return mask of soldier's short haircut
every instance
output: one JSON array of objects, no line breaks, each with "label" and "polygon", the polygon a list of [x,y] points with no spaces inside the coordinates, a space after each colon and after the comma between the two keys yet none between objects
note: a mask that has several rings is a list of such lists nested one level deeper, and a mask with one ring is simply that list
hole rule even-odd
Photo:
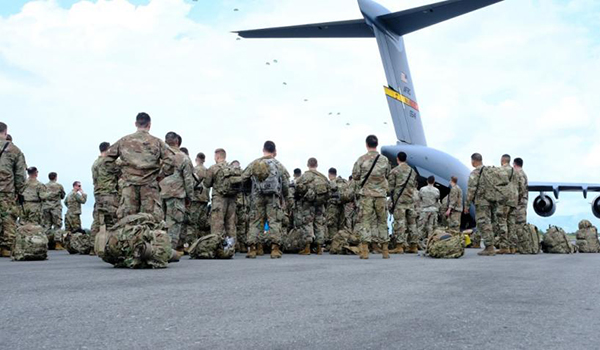
[{"label": "soldier's short haircut", "polygon": [[200,152],[201,153],[198,153],[196,157],[201,160],[204,161],[205,159],[206,158],[204,153]]},{"label": "soldier's short haircut", "polygon": [[165,143],[166,143],[170,146],[177,146],[179,145],[178,140],[178,134],[172,131],[170,132],[168,132],[165,136]]},{"label": "soldier's short haircut", "polygon": [[187,148],[183,147],[179,149],[181,150],[180,151],[189,156],[189,150]]},{"label": "soldier's short haircut", "polygon": [[366,139],[366,143],[369,148],[376,148],[378,145],[378,138],[374,135],[368,135]]},{"label": "soldier's short haircut", "polygon": [[79,186],[80,185],[80,181],[74,181],[72,185],[74,187]]},{"label": "soldier's short haircut", "polygon": [[503,161],[510,162],[511,160],[511,156],[507,154],[503,154],[505,155],[501,155],[503,156],[501,157]]},{"label": "soldier's short haircut", "polygon": [[314,168],[318,166],[318,162],[316,158],[312,157],[308,159],[307,166],[311,168]]},{"label": "soldier's short haircut", "polygon": [[352,179],[352,175],[349,176],[349,181],[353,180]]},{"label": "soldier's short haircut", "polygon": [[31,167],[27,168],[27,173],[28,175],[32,175],[36,173],[39,170],[35,167]]},{"label": "soldier's short haircut", "polygon": [[237,160],[233,160],[231,163],[231,165],[237,164],[239,167],[241,165],[239,161]]},{"label": "soldier's short haircut", "polygon": [[0,133],[2,133],[6,132],[8,128],[7,124],[6,124],[2,122],[0,122]]},{"label": "soldier's short haircut", "polygon": [[136,117],[136,125],[139,127],[146,127],[150,124],[151,120],[151,118],[147,113],[143,112],[140,112]]},{"label": "soldier's short haircut", "polygon": [[182,144],[182,139],[181,135],[177,134],[177,138],[178,146],[181,146]]},{"label": "soldier's short haircut", "polygon": [[9,141],[11,141],[12,143],[13,139],[12,136],[9,134],[7,134],[6,140]]},{"label": "soldier's short haircut", "polygon": [[329,174],[337,176],[337,169],[332,167],[332,169],[331,167],[328,171]]},{"label": "soldier's short haircut", "polygon": [[434,184],[435,182],[435,178],[432,174],[432,176],[429,176],[427,179],[427,183],[430,184]]},{"label": "soldier's short haircut", "polygon": [[458,178],[456,176],[452,176],[451,178],[451,182],[456,183],[458,182]]},{"label": "soldier's short haircut", "polygon": [[48,175],[49,180],[53,181],[56,180],[57,176],[57,173],[55,172],[50,172]]},{"label": "soldier's short haircut", "polygon": [[473,161],[475,161],[482,162],[483,158],[481,154],[477,153],[473,153],[475,154],[472,154],[471,159]]},{"label": "soldier's short haircut", "polygon": [[275,153],[276,151],[276,146],[274,142],[272,141],[267,141],[264,143],[263,150],[269,153]]},{"label": "soldier's short haircut", "polygon": [[514,164],[520,167],[523,167],[523,159],[521,158],[515,158],[514,160]]},{"label": "soldier's short haircut", "polygon": [[302,172],[300,168],[296,168],[295,170],[294,168],[294,175],[301,175]]},{"label": "soldier's short haircut", "polygon": [[224,158],[226,157],[226,152],[223,148],[219,148],[215,150],[215,154],[217,154]]},{"label": "soldier's short haircut", "polygon": [[404,152],[399,152],[397,155],[398,160],[401,162],[406,162],[407,158],[407,154]]},{"label": "soldier's short haircut", "polygon": [[102,142],[99,146],[99,148],[100,152],[104,152],[108,150],[110,147],[110,143],[108,142]]}]

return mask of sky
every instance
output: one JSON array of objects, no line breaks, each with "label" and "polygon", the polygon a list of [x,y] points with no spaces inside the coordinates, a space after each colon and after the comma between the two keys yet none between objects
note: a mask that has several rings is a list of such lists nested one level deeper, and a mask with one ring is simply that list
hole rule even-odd
[{"label": "sky", "polygon": [[[3,110],[0,120],[8,124],[15,143],[24,151],[28,165],[39,168],[42,180],[49,171],[59,172],[59,180],[68,190],[76,179],[90,195],[82,216],[83,226],[90,226],[93,205],[91,169],[101,141],[113,142],[134,130],[135,115],[143,110],[153,117],[152,133],[161,138],[169,131],[177,131],[192,154],[206,152],[211,166],[213,150],[223,146],[228,152],[228,160],[239,159],[244,165],[261,155],[262,143],[269,138],[278,144],[278,157],[288,169],[305,168],[307,158],[317,157],[322,172],[333,166],[346,178],[356,158],[365,152],[364,137],[374,132],[383,146],[397,143],[382,86],[386,83],[375,39],[236,40],[235,30],[361,18],[356,0],[222,0],[108,0],[86,1],[68,0],[0,1],[0,104]],[[529,181],[600,182],[600,101],[595,92],[600,77],[600,2],[592,0],[509,0],[405,36],[405,42],[428,145],[451,154],[470,168],[469,157],[475,151],[483,154],[485,164],[496,165],[504,152],[524,159]],[[581,194],[562,193],[554,217],[538,218],[530,207],[528,220],[543,229],[552,223],[573,232],[582,218],[600,224],[591,212],[592,193],[586,201]],[[393,12],[433,2],[417,0],[381,0]]]}]

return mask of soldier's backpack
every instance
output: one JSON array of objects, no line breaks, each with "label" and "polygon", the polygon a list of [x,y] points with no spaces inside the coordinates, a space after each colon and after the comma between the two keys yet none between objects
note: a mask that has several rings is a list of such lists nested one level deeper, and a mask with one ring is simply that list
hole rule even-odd
[{"label": "soldier's backpack", "polygon": [[228,237],[222,240],[217,234],[210,234],[200,238],[193,243],[189,250],[190,259],[229,259],[235,256],[235,243],[233,239]]},{"label": "soldier's backpack", "polygon": [[301,230],[293,228],[282,236],[282,248],[284,253],[297,253],[304,249],[306,245],[306,241],[304,236]]},{"label": "soldier's backpack", "polygon": [[65,240],[65,247],[67,251],[71,254],[80,254],[85,255],[89,254],[93,246],[90,232],[82,229],[76,230],[78,231],[68,233],[68,234]]},{"label": "soldier's backpack", "polygon": [[282,176],[277,165],[277,161],[272,158],[268,158],[257,161],[253,164],[252,173],[257,191],[261,194],[266,195],[280,195],[282,192]]},{"label": "soldier's backpack", "polygon": [[337,232],[332,238],[332,240],[329,253],[335,255],[340,255],[357,254],[358,252],[357,247],[360,242],[359,236],[355,233],[347,229],[342,229]]},{"label": "soldier's backpack", "polygon": [[175,253],[171,246],[170,238],[164,230],[164,222],[160,222],[155,219],[153,215],[145,213],[141,213],[128,216],[122,219],[114,226],[110,229],[102,260],[119,268],[166,268],[169,261],[174,257]]},{"label": "soldier's backpack", "polygon": [[544,236],[542,243],[542,249],[544,253],[567,254],[576,253],[576,246],[573,246],[569,241],[567,236],[565,232],[562,228],[554,226],[550,226],[550,227]]},{"label": "soldier's backpack", "polygon": [[356,183],[353,181],[348,181],[346,184],[339,189],[341,202],[342,204],[346,204],[354,201],[355,200],[356,188]]},{"label": "soldier's backpack", "polygon": [[510,195],[510,181],[509,174],[502,167],[486,166],[482,175],[488,182],[490,186],[485,193],[485,199],[492,202],[506,202]]},{"label": "soldier's backpack", "polygon": [[541,235],[538,228],[534,225],[530,224],[524,224],[522,228],[522,233],[519,238],[517,246],[517,249],[520,254],[539,254],[541,251],[541,244],[540,246],[541,239]]},{"label": "soldier's backpack", "polygon": [[234,196],[242,191],[242,171],[239,167],[235,167],[228,165],[223,167],[220,171],[222,172],[223,180],[220,185],[216,190],[222,195],[227,196]]},{"label": "soldier's backpack", "polygon": [[600,241],[599,243],[597,228],[593,226],[591,222],[587,220],[582,220],[579,224],[579,229],[576,233],[576,242],[578,249],[579,253],[600,253]]},{"label": "soldier's backpack", "polygon": [[30,224],[25,224],[17,228],[14,244],[11,257],[13,261],[24,261],[45,260],[47,259],[48,243],[48,239],[44,230],[44,228],[38,225]]},{"label": "soldier's backpack", "polygon": [[426,255],[435,258],[443,258],[447,259],[454,258],[459,258],[463,256],[465,251],[464,244],[464,237],[460,232],[448,230],[440,227],[435,230],[432,236],[430,236],[427,242]]}]

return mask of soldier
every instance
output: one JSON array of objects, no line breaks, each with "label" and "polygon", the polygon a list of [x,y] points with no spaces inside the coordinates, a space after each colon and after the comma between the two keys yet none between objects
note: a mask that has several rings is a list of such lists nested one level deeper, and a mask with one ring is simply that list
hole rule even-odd
[{"label": "soldier", "polygon": [[25,158],[20,149],[11,142],[7,140],[8,132],[8,126],[4,123],[0,122],[0,257],[10,257],[16,233],[16,224],[15,209],[17,197],[22,204],[22,194],[26,180],[26,167]]},{"label": "soldier", "polygon": [[403,152],[399,152],[397,156],[398,166],[391,170],[388,180],[389,184],[390,196],[392,199],[392,206],[391,211],[394,218],[393,231],[395,239],[395,247],[390,253],[404,254],[404,246],[410,245],[405,253],[418,254],[418,241],[419,237],[416,224],[416,215],[414,196],[417,186],[417,172],[406,163],[407,159],[407,154]]},{"label": "soldier", "polygon": [[166,225],[168,234],[171,240],[171,246],[182,255],[184,248],[184,241],[186,232],[185,227],[186,210],[185,205],[186,199],[192,198],[195,184],[193,176],[193,166],[189,157],[179,150],[181,139],[179,135],[174,132],[168,132],[165,137],[165,142],[171,149],[173,153],[171,156],[164,160],[161,171],[161,177],[163,177],[159,184],[161,199],[164,201]]},{"label": "soldier", "polygon": [[121,163],[121,180],[122,186],[120,202],[117,214],[119,219],[142,212],[152,214],[158,220],[163,220],[164,216],[161,206],[159,188],[157,179],[161,166],[161,161],[175,154],[163,141],[149,134],[151,126],[151,117],[145,113],[139,113],[136,118],[137,131],[122,138],[110,147],[107,156],[114,159],[119,158]]},{"label": "soldier", "polygon": [[448,228],[455,230],[460,230],[461,218],[463,210],[463,200],[462,189],[458,186],[457,182],[458,180],[456,176],[452,176],[450,184],[450,191],[447,197],[444,201],[444,215],[446,219]]},{"label": "soldier", "polygon": [[334,235],[345,226],[344,210],[344,206],[341,201],[341,192],[346,184],[347,181],[341,177],[337,177],[337,169],[331,167],[328,172],[328,177],[330,186],[329,199],[326,208],[327,234],[326,242],[329,246]]},{"label": "soldier", "polygon": [[[236,195],[236,234],[237,238],[236,243],[236,252],[247,253],[247,238],[249,226],[249,200],[248,196],[249,192],[245,189],[242,189],[242,191]],[[241,169],[239,161],[235,160],[231,162],[231,166]]]},{"label": "soldier", "polygon": [[87,199],[87,195],[82,189],[81,183],[78,181],[73,182],[73,188],[71,192],[65,198],[64,203],[67,208],[67,212],[65,216],[65,228],[67,232],[73,233],[81,229],[81,221],[80,217],[81,213],[81,205],[86,203]]},{"label": "soldier", "polygon": [[256,258],[256,246],[260,233],[264,230],[266,221],[268,221],[269,229],[268,234],[272,243],[271,254],[271,258],[281,258],[282,254],[280,248],[283,233],[282,224],[284,212],[283,210],[284,200],[289,201],[289,174],[283,165],[275,159],[277,154],[275,142],[270,141],[266,141],[263,148],[263,157],[259,158],[248,165],[241,176],[244,181],[252,180],[251,221],[248,238],[249,250],[246,258]]},{"label": "soldier", "polygon": [[57,250],[63,249],[61,241],[55,241],[55,232],[62,229],[63,222],[62,215],[62,201],[65,197],[66,193],[63,186],[57,182],[57,172],[52,172],[48,174],[49,182],[45,185],[47,194],[46,200],[42,202],[43,217],[43,221],[49,240],[49,248],[52,247]]},{"label": "soldier", "polygon": [[344,227],[350,231],[354,233],[355,228],[357,213],[357,200],[356,185],[351,176],[350,175],[347,184],[343,187],[342,194],[342,200],[344,207],[344,219],[345,217]]},{"label": "soldier", "polygon": [[113,158],[106,156],[111,145],[107,142],[102,142],[99,146],[100,155],[93,164],[92,169],[92,173],[94,189],[94,197],[95,201],[94,208],[93,221],[91,229],[91,239],[93,243],[97,234],[102,226],[109,228],[117,223],[117,211],[119,203],[119,188],[118,184],[120,175],[120,169]]},{"label": "soldier", "polygon": [[388,159],[377,152],[378,140],[375,135],[369,135],[366,139],[366,147],[368,152],[359,158],[355,163],[353,167],[352,176],[356,183],[358,194],[358,226],[361,240],[360,253],[360,259],[369,259],[369,246],[371,242],[382,245],[382,257],[385,259],[389,258],[389,238],[387,222],[387,215],[386,200],[388,192],[388,177],[391,170]]},{"label": "soldier", "polygon": [[23,197],[24,201],[23,206],[23,216],[20,222],[33,224],[41,226],[43,224],[42,203],[47,197],[46,186],[37,180],[38,176],[38,171],[36,167],[31,167],[27,169],[28,178],[25,184],[25,187],[23,191]]},{"label": "soldier", "polygon": [[205,161],[205,154],[201,152],[197,154],[195,161],[196,165],[194,168],[194,175],[196,182],[192,198],[188,208],[188,219],[190,227],[188,228],[191,233],[189,234],[188,241],[190,244],[199,238],[208,235],[210,232],[208,203],[209,201],[209,190],[203,185],[207,170],[204,165]]},{"label": "soldier", "polygon": [[228,166],[226,159],[226,150],[219,148],[215,150],[214,160],[216,164],[212,165],[207,171],[207,175],[204,182],[207,189],[212,187],[211,210],[211,217],[210,221],[211,229],[211,234],[217,234],[221,239],[230,238],[236,239],[236,197],[238,192],[234,186],[235,180],[231,179],[236,176],[241,176],[241,169]]},{"label": "soldier", "polygon": [[485,249],[477,254],[483,256],[491,256],[495,255],[494,240],[494,235],[491,222],[492,210],[489,200],[492,184],[488,175],[488,169],[483,164],[482,156],[478,153],[474,153],[471,157],[471,164],[475,168],[471,173],[468,182],[467,198],[463,212],[468,215],[468,209],[472,203],[475,207],[477,224],[477,229],[480,233],[485,245]]},{"label": "soldier", "polygon": [[297,195],[300,199],[298,203],[302,219],[299,229],[301,230],[305,245],[305,249],[299,252],[300,255],[310,255],[311,242],[314,242],[317,247],[317,255],[322,255],[322,247],[325,242],[325,236],[327,228],[325,218],[325,205],[329,196],[329,182],[327,178],[317,170],[318,164],[317,159],[311,158],[307,161],[308,171],[304,172],[296,182],[296,191]]},{"label": "soldier", "polygon": [[519,199],[518,189],[520,180],[519,175],[510,165],[511,156],[505,153],[501,158],[501,166],[498,170],[498,175],[503,178],[497,182],[498,199],[495,214],[497,222],[497,231],[499,238],[500,249],[495,253],[500,254],[512,254],[516,253],[517,241],[516,236],[515,217],[514,212],[517,206]]},{"label": "soldier", "polygon": [[289,201],[290,205],[286,205],[285,210],[286,214],[288,218],[288,231],[300,227],[301,218],[301,212],[299,212],[299,206],[298,201],[296,197],[296,184],[302,173],[301,168],[296,168],[293,172],[293,177],[290,182],[289,189],[289,196],[293,199]]},{"label": "soldier", "polygon": [[516,238],[518,242],[524,234],[523,231],[527,222],[528,189],[528,179],[526,174],[523,169],[523,162],[522,158],[515,158],[513,162],[513,166],[516,172],[519,176],[518,192],[519,196],[518,203],[516,208],[514,212],[517,237]]},{"label": "soldier", "polygon": [[426,242],[429,237],[433,232],[437,225],[440,194],[438,189],[434,187],[435,181],[435,177],[430,175],[427,179],[427,186],[422,187],[419,191],[419,195],[421,206],[421,213],[419,225],[421,242]]}]

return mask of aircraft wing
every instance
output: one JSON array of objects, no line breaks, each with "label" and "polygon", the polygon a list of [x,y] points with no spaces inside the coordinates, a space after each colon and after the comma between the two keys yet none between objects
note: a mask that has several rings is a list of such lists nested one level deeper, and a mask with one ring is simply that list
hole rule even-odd
[{"label": "aircraft wing", "polygon": [[261,29],[239,31],[233,32],[244,38],[357,38],[370,38],[374,37],[373,31],[363,18],[362,19],[352,20],[312,24]]},{"label": "aircraft wing", "polygon": [[556,199],[558,199],[560,192],[582,192],[584,197],[587,198],[588,192],[600,192],[600,184],[574,183],[546,182],[529,182],[528,187],[529,192],[553,192]]}]

